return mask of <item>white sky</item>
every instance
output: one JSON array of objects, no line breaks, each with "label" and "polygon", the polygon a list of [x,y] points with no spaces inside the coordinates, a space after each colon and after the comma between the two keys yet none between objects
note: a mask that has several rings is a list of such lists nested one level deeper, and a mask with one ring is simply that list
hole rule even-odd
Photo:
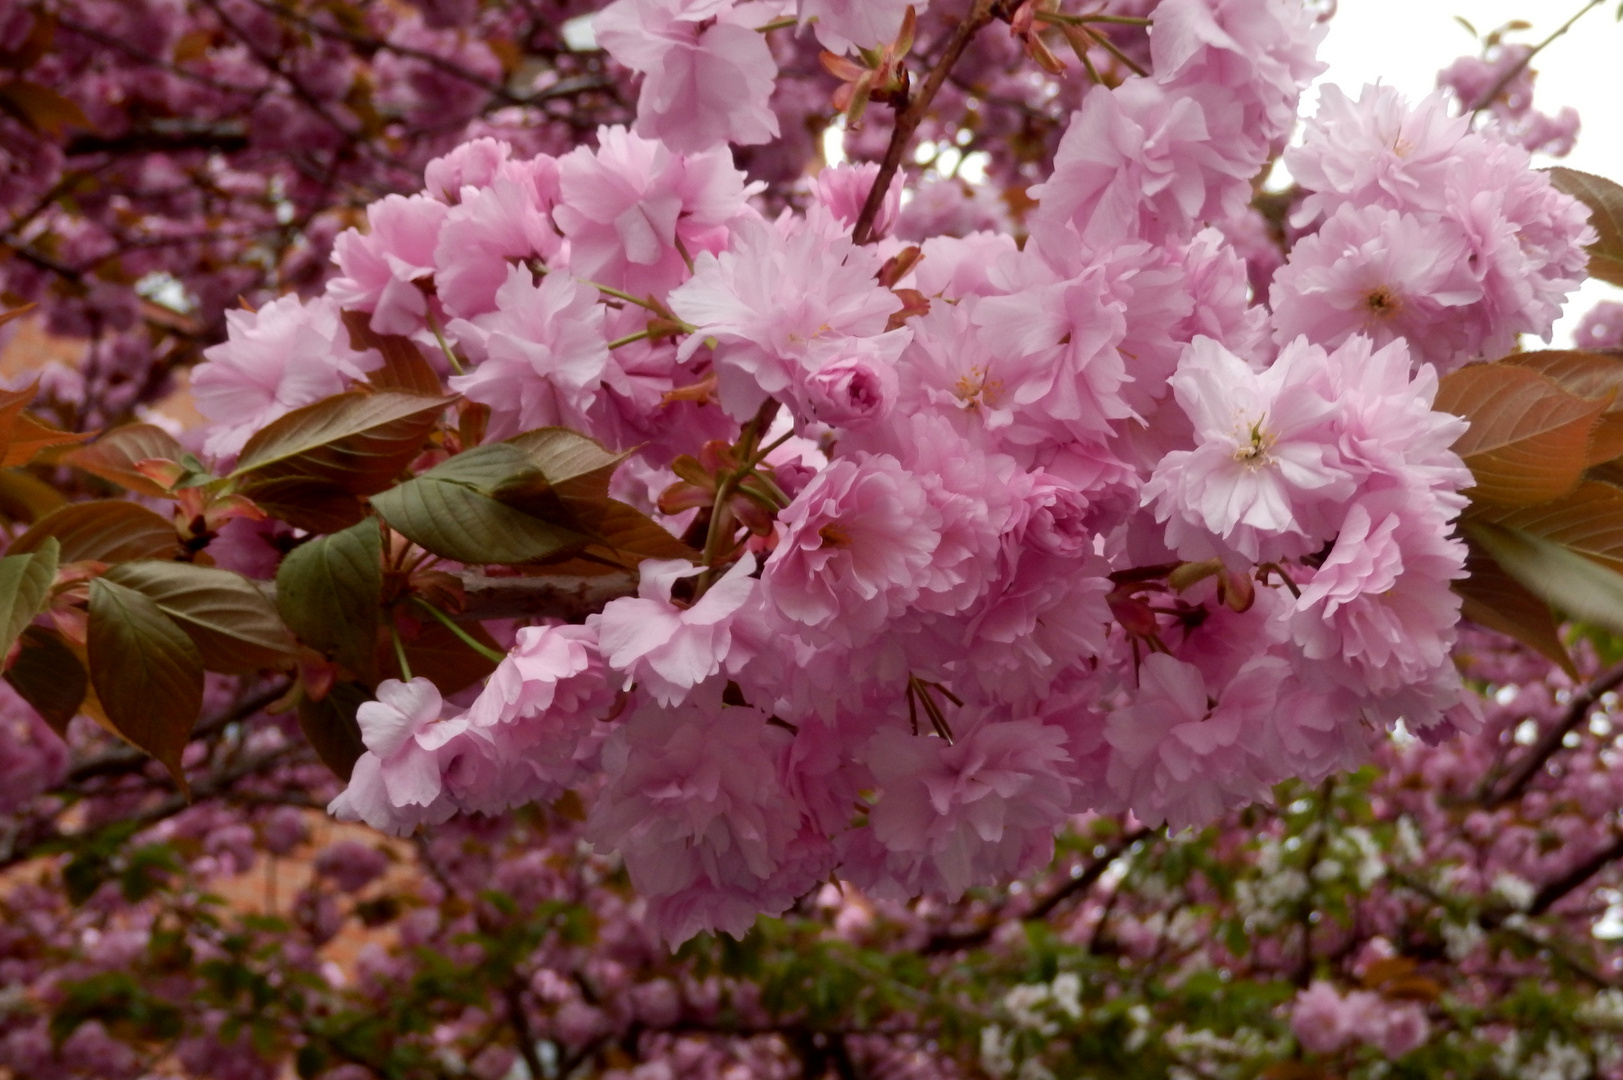
[{"label": "white sky", "polygon": [[[1364,83],[1380,81],[1397,87],[1414,100],[1433,90],[1437,72],[1460,55],[1478,52],[1478,45],[1454,17],[1465,17],[1483,34],[1518,18],[1533,24],[1533,29],[1516,33],[1509,40],[1536,44],[1583,7],[1585,0],[1342,0],[1319,56],[1331,66],[1322,80],[1337,83],[1354,96]],[[1578,109],[1583,120],[1577,147],[1561,164],[1623,182],[1623,108],[1617,107],[1617,70],[1623,57],[1623,27],[1616,22],[1617,2],[1610,0],[1584,15],[1572,29],[1536,58],[1535,107],[1552,114],[1568,104]],[[1555,344],[1570,344],[1570,329],[1579,314],[1600,298],[1623,300],[1623,291],[1599,282],[1589,282],[1568,304],[1568,316],[1557,326]],[[1304,101],[1305,112],[1316,108],[1316,91],[1310,90]]]}]

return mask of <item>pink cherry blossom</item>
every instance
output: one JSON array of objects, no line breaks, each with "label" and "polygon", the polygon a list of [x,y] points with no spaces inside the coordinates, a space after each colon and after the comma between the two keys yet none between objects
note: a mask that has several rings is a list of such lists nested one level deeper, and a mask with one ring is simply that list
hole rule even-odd
[{"label": "pink cherry blossom", "polygon": [[204,351],[205,361],[192,374],[191,389],[198,408],[214,425],[203,446],[206,452],[219,457],[238,453],[253,433],[292,410],[344,391],[346,384],[381,365],[383,359],[376,352],[357,352],[350,347],[348,331],[341,322],[338,305],[325,297],[307,302],[287,295],[255,311],[229,311],[226,317],[232,332],[229,340]]},{"label": "pink cherry blossom", "polygon": [[729,0],[617,0],[598,15],[593,26],[598,41],[615,59],[644,77],[638,101],[637,134],[661,141],[678,152],[698,152],[726,142],[748,145],[768,142],[780,133],[777,118],[767,104],[778,68],[755,19],[766,5],[744,4],[737,7]]},{"label": "pink cherry blossom", "polygon": [[431,276],[435,269],[434,252],[448,209],[444,204],[421,194],[407,198],[393,194],[367,207],[368,232],[364,236],[357,230],[347,230],[335,240],[334,258],[344,275],[328,283],[328,295],[341,307],[372,312],[371,329],[382,334],[411,334],[423,328],[428,308],[426,296],[417,283]]},{"label": "pink cherry blossom", "polygon": [[1335,410],[1325,378],[1326,354],[1299,341],[1286,348],[1271,367],[1259,372],[1209,338],[1199,338],[1189,347],[1172,382],[1178,403],[1193,422],[1196,449],[1174,451],[1163,457],[1143,491],[1144,505],[1155,504],[1156,520],[1168,523],[1168,544],[1191,558],[1205,558],[1217,550],[1204,536],[1214,536],[1247,559],[1264,560],[1284,554],[1304,554],[1319,547],[1326,535],[1322,515],[1314,517],[1315,504],[1338,501],[1353,491],[1353,478],[1339,460],[1331,421]]},{"label": "pink cherry blossom", "polygon": [[625,673],[628,689],[633,683],[665,707],[680,703],[691,689],[720,671],[724,661],[735,665],[745,658],[733,646],[730,625],[733,617],[751,598],[756,588],[754,555],[747,554],[690,606],[678,609],[671,601],[672,588],[679,579],[699,573],[699,569],[684,560],[648,560],[640,565],[639,596],[614,599],[600,613],[589,616],[587,625],[597,632],[605,662],[616,671]]},{"label": "pink cherry blossom", "polygon": [[595,289],[562,272],[549,273],[537,284],[528,268],[512,265],[494,299],[495,310],[468,320],[454,320],[447,329],[457,337],[476,365],[468,374],[451,377],[450,387],[492,408],[491,431],[498,438],[550,424],[590,428],[587,413],[606,378],[614,378],[604,333],[604,314]]}]

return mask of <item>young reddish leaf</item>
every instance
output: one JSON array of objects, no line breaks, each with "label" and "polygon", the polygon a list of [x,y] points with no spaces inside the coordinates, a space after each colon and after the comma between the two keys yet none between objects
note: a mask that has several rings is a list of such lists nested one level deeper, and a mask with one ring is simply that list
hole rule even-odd
[{"label": "young reddish leaf", "polygon": [[1623,633],[1623,576],[1553,541],[1526,532],[1475,519],[1462,524],[1462,530],[1510,576],[1553,607],[1575,619],[1600,626],[1614,633]]},{"label": "young reddish leaf", "polygon": [[456,399],[395,392],[367,393],[352,390],[290,412],[254,435],[246,444],[232,476],[243,481],[242,492],[252,498],[254,485],[292,475],[330,481],[357,495],[368,495],[387,488],[419,453],[445,407]]},{"label": "young reddish leaf", "polygon": [[67,504],[67,500],[56,488],[25,471],[17,470],[0,471],[0,517],[25,524],[32,524],[49,513]]},{"label": "young reddish leaf", "polygon": [[4,676],[13,689],[34,708],[52,729],[65,738],[68,725],[84,704],[89,684],[89,676],[84,664],[58,631],[43,627],[29,625],[20,636],[17,657]]},{"label": "young reddish leaf", "polygon": [[1466,418],[1471,426],[1453,446],[1470,468],[1477,483],[1469,492],[1473,501],[1515,506],[1557,499],[1576,487],[1589,460],[1590,438],[1599,418],[1611,404],[1611,396],[1591,400],[1568,392],[1547,377],[1531,369],[1503,363],[1469,365],[1442,378],[1435,407]]},{"label": "young reddish leaf", "polygon": [[377,642],[383,586],[381,530],[376,520],[368,519],[344,531],[310,541],[288,553],[276,575],[276,603],[287,626],[307,645],[331,656],[369,684],[375,681],[375,647]]},{"label": "young reddish leaf", "polygon": [[1504,634],[1528,646],[1554,662],[1576,678],[1577,670],[1559,636],[1558,625],[1547,603],[1532,593],[1508,574],[1478,545],[1468,541],[1467,577],[1453,583],[1454,590],[1462,599],[1462,616],[1481,626]]},{"label": "young reddish leaf", "polygon": [[174,559],[179,553],[179,541],[174,524],[168,519],[136,503],[120,500],[99,500],[67,505],[43,517],[11,544],[7,554],[21,554],[39,550],[48,539],[55,538],[61,545],[60,559],[63,563],[85,561],[116,563],[141,559]]},{"label": "young reddish leaf", "polygon": [[371,329],[369,316],[364,312],[344,311],[342,317],[349,334],[352,348],[357,350],[376,349],[382,356],[385,364],[367,375],[367,383],[378,390],[391,390],[425,396],[437,397],[445,395],[445,389],[439,376],[414,342],[405,336],[379,334]]},{"label": "young reddish leaf", "polygon": [[463,483],[424,475],[373,497],[372,505],[391,527],[433,554],[472,565],[495,564],[519,564],[558,555],[583,546],[589,538],[570,529],[546,521],[490,497]]},{"label": "young reddish leaf", "polygon": [[22,632],[45,608],[57,573],[59,546],[55,538],[48,538],[37,552],[0,557],[0,657],[4,657]]},{"label": "young reddish leaf", "polygon": [[1590,465],[1606,462],[1623,455],[1623,395],[1623,355],[1598,352],[1548,350],[1512,355],[1502,362],[1539,372],[1570,392],[1589,399],[1610,399],[1611,403],[1598,422],[1591,441],[1588,458]]},{"label": "young reddish leaf", "polygon": [[185,563],[141,561],[114,566],[105,578],[147,596],[193,640],[207,670],[230,674],[246,674],[266,668],[287,667],[293,662],[294,643],[271,602],[255,583],[233,572]]},{"label": "young reddish leaf", "polygon": [[132,424],[108,431],[92,444],[69,452],[61,459],[65,463],[144,495],[163,497],[169,494],[167,490],[137,468],[141,462],[154,459],[178,462],[187,451],[164,429],[150,424]]},{"label": "young reddish leaf", "polygon": [[68,127],[92,131],[94,127],[77,103],[45,85],[19,78],[14,78],[0,85],[0,108],[33,130],[53,140],[61,138]]},{"label": "young reddish leaf", "polygon": [[1562,167],[1548,169],[1553,186],[1584,203],[1591,211],[1591,222],[1597,233],[1597,239],[1589,248],[1589,272],[1591,276],[1615,285],[1623,285],[1623,187],[1602,177]]},{"label": "young reddish leaf", "polygon": [[359,707],[374,696],[364,683],[344,681],[336,684],[317,702],[305,696],[298,705],[297,718],[301,730],[321,760],[333,773],[346,782],[350,779],[355,761],[366,751],[356,717]]},{"label": "young reddish leaf", "polygon": [[99,577],[90,582],[88,652],[91,682],[109,722],[120,735],[164,764],[183,791],[187,786],[180,760],[203,704],[204,666],[196,646],[153,600],[134,590]]},{"label": "young reddish leaf", "polygon": [[65,432],[45,424],[26,414],[20,414],[13,420],[4,449],[0,454],[0,468],[9,468],[25,465],[31,462],[42,452],[49,449],[81,443],[93,437],[93,433],[79,433]]},{"label": "young reddish leaf", "polygon": [[4,326],[14,320],[28,314],[37,308],[37,304],[31,302],[4,312],[0,314],[0,326]]},{"label": "young reddish leaf", "polygon": [[1619,572],[1623,572],[1623,491],[1613,485],[1591,480],[1581,484],[1569,494],[1551,502],[1513,509],[1473,507],[1470,520],[1483,520],[1545,538],[1585,555]]},{"label": "young reddish leaf", "polygon": [[582,529],[596,541],[587,551],[609,558],[632,571],[644,559],[685,559],[697,561],[700,554],[639,510],[620,502],[611,500],[577,517]]}]

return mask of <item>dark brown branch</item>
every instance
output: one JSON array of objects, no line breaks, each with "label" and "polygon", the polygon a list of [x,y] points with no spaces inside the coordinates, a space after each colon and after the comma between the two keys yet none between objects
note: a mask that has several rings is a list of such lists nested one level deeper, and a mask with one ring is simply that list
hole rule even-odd
[{"label": "dark brown branch", "polygon": [[[1119,838],[1099,856],[1085,866],[1080,874],[1066,881],[1020,917],[1024,921],[1038,921],[1046,918],[1067,901],[1089,890],[1097,883],[1112,864],[1134,845],[1154,835],[1155,829],[1141,828]],[[987,944],[1000,922],[994,920],[969,932],[936,934],[929,939],[920,951],[927,955],[971,949]]]},{"label": "dark brown branch", "polygon": [[1623,857],[1623,835],[1619,835],[1612,843],[1571,868],[1565,874],[1541,887],[1529,906],[1528,914],[1534,916],[1542,915],[1551,907],[1586,882],[1610,863]]},{"label": "dark brown branch", "polygon": [[1623,685],[1623,663],[1605,673],[1578,693],[1570,703],[1567,712],[1558,723],[1543,733],[1537,743],[1513,766],[1503,784],[1494,788],[1490,779],[1479,799],[1486,808],[1496,808],[1519,796],[1533,778],[1562,746],[1566,736],[1587,720],[1590,711],[1606,693]]},{"label": "dark brown branch", "polygon": [[954,29],[945,49],[908,105],[896,117],[892,135],[877,176],[853,229],[854,243],[863,244],[874,242],[873,228],[889,188],[899,169],[905,152],[935,97],[947,79],[953,67],[975,35],[992,21],[997,0],[975,0],[969,12]]},{"label": "dark brown branch", "polygon": [[[155,759],[142,751],[122,746],[76,763],[70,769],[62,785],[70,788],[97,777],[122,775],[142,770]],[[232,724],[245,720],[262,711],[287,693],[290,684],[286,681],[279,681],[266,689],[250,696],[223,712],[199,723],[192,732],[192,739],[204,738],[217,733]]]}]

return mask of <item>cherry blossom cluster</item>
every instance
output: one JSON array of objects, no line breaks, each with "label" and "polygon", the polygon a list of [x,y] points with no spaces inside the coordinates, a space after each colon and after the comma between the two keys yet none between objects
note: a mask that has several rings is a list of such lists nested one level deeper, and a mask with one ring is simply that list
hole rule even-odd
[{"label": "cherry blossom cluster", "polygon": [[897,239],[900,189],[867,206],[884,170],[871,164],[826,168],[809,186],[803,211],[764,212],[725,144],[770,139],[773,62],[762,35],[797,17],[830,50],[875,49],[902,24],[904,6],[620,0],[598,18],[599,41],[643,79],[636,126],[600,129],[595,146],[524,158],[494,139],[474,140],[428,166],[422,192],[382,199],[335,246],[338,273],[323,296],[240,313],[195,377],[212,453],[230,455],[263,423],[344,386],[382,359],[350,348],[338,311],[365,312],[374,331],[415,337],[464,396],[491,409],[491,439],[558,424],[634,453],[615,488],[692,542],[699,559],[643,562],[636,594],[612,600],[579,625],[524,626],[486,686],[448,702],[430,680],[386,681],[358,716],[367,751],[332,812],[394,832],[590,790],[589,837],[621,855],[656,928],[673,942],[784,911],[832,874],[880,898],[960,893],[1041,867],[1070,815],[1128,811],[1147,824],[1203,825],[1293,776],[1313,781],[1361,763],[1397,724],[1432,740],[1475,723],[1452,660],[1465,546],[1450,534],[1471,476],[1450,448],[1464,424],[1433,408],[1438,368],[1499,354],[1522,332],[1544,333],[1583,271],[1588,214],[1497,135],[1471,133],[1438,96],[1412,107],[1383,87],[1352,100],[1333,88],[1286,163],[1307,193],[1291,218],[1299,236],[1264,305],[1228,233],[1243,231],[1254,182],[1288,142],[1324,27],[1293,0],[1165,0],[1151,11],[1147,73],[1085,92],[1017,240],[1009,231]]}]

